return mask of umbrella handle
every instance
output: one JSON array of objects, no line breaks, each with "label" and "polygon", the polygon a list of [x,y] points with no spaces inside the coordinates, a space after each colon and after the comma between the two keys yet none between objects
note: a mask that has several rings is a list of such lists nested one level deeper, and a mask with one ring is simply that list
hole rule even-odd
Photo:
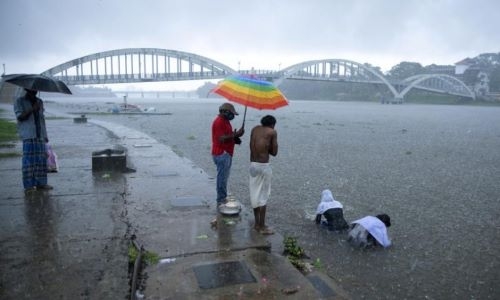
[{"label": "umbrella handle", "polygon": [[243,129],[245,125],[246,111],[247,113],[247,106],[245,106],[244,116],[242,126]]}]

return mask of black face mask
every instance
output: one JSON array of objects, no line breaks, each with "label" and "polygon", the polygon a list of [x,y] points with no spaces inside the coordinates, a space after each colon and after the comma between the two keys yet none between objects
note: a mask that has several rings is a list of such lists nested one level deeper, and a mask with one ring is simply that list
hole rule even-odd
[{"label": "black face mask", "polygon": [[228,120],[233,120],[235,116],[232,112],[228,111],[223,111],[222,113],[224,117]]}]

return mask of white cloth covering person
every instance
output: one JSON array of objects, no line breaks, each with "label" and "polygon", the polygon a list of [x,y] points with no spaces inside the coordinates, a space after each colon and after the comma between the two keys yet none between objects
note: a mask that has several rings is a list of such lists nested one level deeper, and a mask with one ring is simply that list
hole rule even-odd
[{"label": "white cloth covering person", "polygon": [[270,163],[251,162],[249,170],[250,176],[249,182],[250,188],[250,201],[253,208],[261,207],[266,205],[271,193],[272,167],[271,169]]},{"label": "white cloth covering person", "polygon": [[391,244],[387,231],[387,227],[391,226],[390,219],[385,213],[381,215],[373,216],[367,216],[351,223],[354,225],[348,234],[348,240],[356,246],[363,247],[368,247],[373,245],[373,241],[370,240],[373,239],[384,248],[389,247]]},{"label": "white cloth covering person", "polygon": [[[335,200],[332,193],[330,189],[326,189],[322,191],[321,200],[317,208],[316,215],[316,224],[322,224],[327,226],[329,230],[341,231],[349,228],[349,226],[345,220],[343,214],[343,205],[339,202]],[[325,217],[326,221],[321,221],[322,217]]]},{"label": "white cloth covering person", "polygon": [[324,214],[328,209],[339,208],[343,209],[343,205],[339,202],[335,200],[332,193],[330,189],[326,189],[322,191],[322,193],[321,200],[317,208],[316,214]]}]

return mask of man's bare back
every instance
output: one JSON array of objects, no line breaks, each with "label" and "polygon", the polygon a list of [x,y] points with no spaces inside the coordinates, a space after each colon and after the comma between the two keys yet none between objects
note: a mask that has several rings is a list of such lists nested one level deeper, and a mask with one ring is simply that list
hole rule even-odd
[{"label": "man's bare back", "polygon": [[269,155],[276,156],[278,151],[277,137],[277,133],[274,129],[274,124],[272,127],[259,125],[252,129],[251,133],[250,144],[250,162],[269,163]]}]

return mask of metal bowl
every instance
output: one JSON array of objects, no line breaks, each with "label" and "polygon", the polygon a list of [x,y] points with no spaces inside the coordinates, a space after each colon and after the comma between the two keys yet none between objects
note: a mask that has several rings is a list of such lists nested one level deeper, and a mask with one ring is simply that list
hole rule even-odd
[{"label": "metal bowl", "polygon": [[219,212],[224,215],[236,215],[240,213],[241,209],[239,208],[228,208],[224,206],[223,206],[219,208]]},{"label": "metal bowl", "polygon": [[219,211],[221,214],[228,215],[232,215],[239,214],[241,210],[241,204],[237,201],[228,201],[227,203],[222,205],[219,207]]},{"label": "metal bowl", "polygon": [[233,200],[235,201],[228,201],[225,205],[226,207],[231,208],[237,208],[241,207],[241,204],[237,201]]}]

